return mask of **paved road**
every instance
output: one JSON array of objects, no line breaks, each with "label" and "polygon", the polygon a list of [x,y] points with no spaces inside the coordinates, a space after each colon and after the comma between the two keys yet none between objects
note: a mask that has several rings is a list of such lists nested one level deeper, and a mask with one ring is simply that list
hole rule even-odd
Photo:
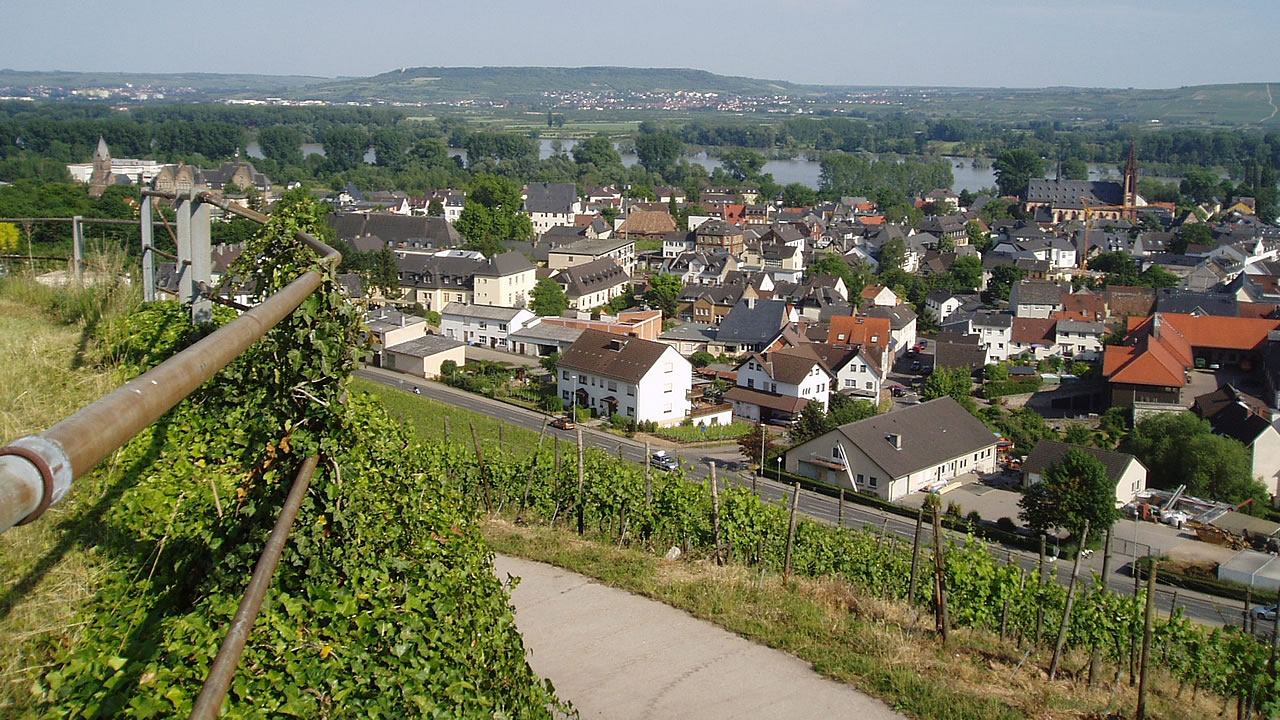
[{"label": "paved road", "polygon": [[905,717],[847,685],[822,678],[808,664],[788,654],[759,645],[667,605],[606,586],[559,567],[498,555],[494,562],[496,575],[504,581],[508,574],[522,578],[511,594],[516,611],[516,624],[523,637],[533,672],[552,681],[560,697],[573,703],[583,718],[635,719],[662,718],[809,718],[856,717],[862,720],[901,720]]},{"label": "paved road", "polygon": [[[424,396],[501,419],[534,431],[541,430],[545,415],[435,383],[376,368],[363,368],[356,375],[395,387],[410,388],[416,385]],[[1238,624],[1241,620],[1243,604],[1188,590],[1177,590],[1176,602],[1189,618],[1210,625]],[[843,514],[844,526],[873,528],[910,542],[914,535],[914,519],[846,502]],[[735,445],[715,448],[692,448],[675,451],[693,478],[704,478],[709,474],[708,461],[715,460],[719,466],[725,461],[742,462]],[[584,427],[584,444],[616,454],[620,448],[625,459],[643,464],[645,456],[643,443]],[[798,512],[834,526],[841,516],[837,498],[801,489]],[[1134,582],[1126,556],[1113,556],[1113,571],[1107,579],[1108,587],[1118,592],[1133,592]],[[792,487],[767,478],[755,478],[757,493],[767,501],[789,500]],[[995,545],[991,550],[998,557],[1010,557],[1027,571],[1033,571],[1038,563],[1037,554]],[[751,473],[739,471],[720,471],[719,476],[726,482],[744,486],[752,485]],[[1157,591],[1157,609],[1168,614],[1174,600],[1172,587],[1160,586]],[[1064,585],[1070,580],[1071,562],[1060,560],[1049,564],[1051,573]],[[1101,552],[1082,562],[1081,577],[1087,580],[1102,569]],[[575,431],[561,431],[548,428],[548,432],[558,434],[564,441],[575,442]],[[927,525],[921,542],[932,543],[932,534]],[[950,538],[963,542],[963,535],[948,532]]]}]

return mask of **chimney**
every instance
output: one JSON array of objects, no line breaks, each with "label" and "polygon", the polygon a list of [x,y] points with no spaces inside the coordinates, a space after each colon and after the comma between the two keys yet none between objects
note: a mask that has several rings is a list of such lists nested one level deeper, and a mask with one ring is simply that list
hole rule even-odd
[{"label": "chimney", "polygon": [[1151,332],[1151,336],[1158,339],[1160,337],[1161,325],[1161,317],[1159,313],[1155,313],[1152,317]]},{"label": "chimney", "polygon": [[902,449],[902,436],[898,433],[889,433],[886,438],[894,447],[897,451]]}]

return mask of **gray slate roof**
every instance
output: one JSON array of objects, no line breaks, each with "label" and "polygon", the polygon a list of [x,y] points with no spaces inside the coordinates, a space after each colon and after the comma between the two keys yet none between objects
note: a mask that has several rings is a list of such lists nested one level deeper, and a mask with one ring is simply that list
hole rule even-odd
[{"label": "gray slate roof", "polygon": [[487,277],[503,277],[535,269],[535,265],[526,258],[521,252],[510,251],[490,257],[487,262],[476,270],[475,274]]},{"label": "gray slate roof", "polygon": [[[857,447],[894,479],[935,466],[943,462],[993,446],[997,441],[995,435],[981,422],[948,396],[841,426],[834,431]],[[901,449],[897,449],[888,437],[892,434],[901,435]]]},{"label": "gray slate roof", "polygon": [[329,215],[326,219],[339,238],[350,241],[363,235],[375,235],[393,245],[404,245],[414,247],[433,247],[444,248],[460,246],[466,242],[464,237],[441,217],[406,216],[380,213],[338,213]]},{"label": "gray slate roof", "polygon": [[498,306],[472,305],[454,302],[450,302],[443,308],[442,316],[456,316],[498,322],[509,322],[521,312],[522,308],[511,308]]},{"label": "gray slate roof", "polygon": [[1026,202],[1037,202],[1050,203],[1053,207],[1071,209],[1082,209],[1081,197],[1086,197],[1091,205],[1117,205],[1123,203],[1123,188],[1120,183],[1105,181],[1052,180],[1032,179],[1028,184],[1026,195]]},{"label": "gray slate roof", "polygon": [[572,212],[572,206],[577,200],[577,194],[576,185],[572,183],[535,183],[528,184],[525,207],[528,212],[552,213],[563,214]]},{"label": "gray slate roof", "polygon": [[748,301],[739,302],[720,323],[718,341],[733,344],[757,344],[770,341],[777,337],[786,323],[786,303],[778,300],[756,300],[753,308]]},{"label": "gray slate roof", "polygon": [[603,289],[631,282],[631,277],[614,259],[605,257],[582,264],[560,270],[558,275],[559,281],[566,287],[565,292],[568,297],[580,297]]},{"label": "gray slate roof", "polygon": [[557,367],[616,379],[635,384],[642,379],[670,346],[663,343],[616,335],[596,330],[584,330],[572,346],[563,352]]},{"label": "gray slate roof", "polygon": [[426,335],[387,348],[388,351],[416,357],[428,357],[435,354],[459,347],[463,347],[465,343],[439,335]]},{"label": "gray slate roof", "polygon": [[1107,470],[1108,479],[1118,481],[1130,461],[1138,462],[1134,456],[1128,454],[1089,447],[1078,446],[1051,440],[1040,440],[1023,462],[1024,475],[1032,473],[1042,474],[1050,466],[1060,461],[1067,451],[1074,449],[1081,449],[1099,460]]}]

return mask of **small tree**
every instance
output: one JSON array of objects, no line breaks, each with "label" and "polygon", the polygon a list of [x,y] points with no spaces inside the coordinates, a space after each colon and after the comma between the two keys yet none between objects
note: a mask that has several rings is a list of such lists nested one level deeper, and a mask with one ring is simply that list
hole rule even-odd
[{"label": "small tree", "polygon": [[1115,501],[1116,482],[1109,478],[1105,466],[1091,454],[1079,448],[1072,448],[1066,452],[1060,460],[1047,468],[1040,482],[1032,486],[1019,502],[1021,510],[1019,515],[1034,531],[1045,532],[1052,528],[1064,528],[1074,537],[1078,536],[1087,520],[1091,528],[1103,531],[1111,528],[1116,518]]},{"label": "small tree", "polygon": [[532,302],[528,308],[538,316],[557,316],[569,309],[569,303],[561,285],[553,279],[548,277],[538,281],[531,293]]},{"label": "small tree", "polygon": [[446,360],[441,363],[440,371],[441,377],[449,378],[458,374],[458,366],[455,360]]},{"label": "small tree", "polygon": [[558,363],[561,356],[561,352],[555,351],[539,359],[539,365],[553,377],[556,375]]},{"label": "small tree", "polygon": [[820,435],[834,428],[829,418],[820,403],[811,400],[803,408],[795,424],[791,427],[790,436],[793,444],[800,444]]},{"label": "small tree", "polygon": [[650,286],[644,295],[644,299],[651,306],[661,310],[665,319],[674,318],[678,312],[678,301],[683,285],[679,276],[668,274],[659,274],[650,278]]},{"label": "small tree", "polygon": [[715,361],[715,356],[703,349],[692,354],[689,359],[694,366],[699,368],[707,366]]},{"label": "small tree", "polygon": [[740,436],[738,441],[739,449],[751,464],[758,466],[762,457],[762,450],[765,458],[770,457],[780,450],[781,446],[760,423],[756,423],[752,430]]}]

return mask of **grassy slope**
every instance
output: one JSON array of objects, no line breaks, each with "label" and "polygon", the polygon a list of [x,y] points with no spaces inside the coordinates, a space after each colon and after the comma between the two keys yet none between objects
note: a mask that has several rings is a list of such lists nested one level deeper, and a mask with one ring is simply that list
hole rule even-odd
[{"label": "grassy slope", "polygon": [[[66,499],[48,511],[41,521],[0,534],[0,577],[5,580],[0,596],[0,716],[11,716],[26,703],[26,689],[40,672],[50,647],[72,643],[79,629],[70,622],[79,607],[92,596],[95,586],[95,569],[100,561],[82,542],[97,533],[91,508],[102,496],[114,474],[110,462],[77,483]],[[113,374],[78,366],[83,333],[79,326],[54,324],[42,311],[0,296],[0,442],[45,429],[68,414],[115,387]]]},{"label": "grassy slope", "polygon": [[[932,720],[1088,719],[1129,717],[1136,703],[1136,693],[1122,673],[1113,691],[1111,670],[1104,670],[1105,685],[1089,688],[1077,680],[1046,681],[1051,651],[1044,647],[1030,654],[1022,668],[1023,653],[1011,642],[1003,642],[993,633],[953,630],[953,645],[944,651],[936,640],[930,611],[886,601],[837,579],[795,578],[790,584],[741,565],[718,567],[704,558],[672,563],[644,551],[616,548],[612,541],[587,542],[568,532],[539,527],[518,527],[496,519],[486,526],[486,542],[496,551],[556,565],[690,612],[740,635],[809,661],[819,673],[878,697],[908,716]],[[1202,692],[1194,701],[1189,690],[1176,699],[1177,683],[1156,672],[1148,699],[1148,717],[1175,720],[1216,716],[1221,702]],[[1066,655],[1064,677],[1087,664],[1087,655],[1075,651]]]}]

